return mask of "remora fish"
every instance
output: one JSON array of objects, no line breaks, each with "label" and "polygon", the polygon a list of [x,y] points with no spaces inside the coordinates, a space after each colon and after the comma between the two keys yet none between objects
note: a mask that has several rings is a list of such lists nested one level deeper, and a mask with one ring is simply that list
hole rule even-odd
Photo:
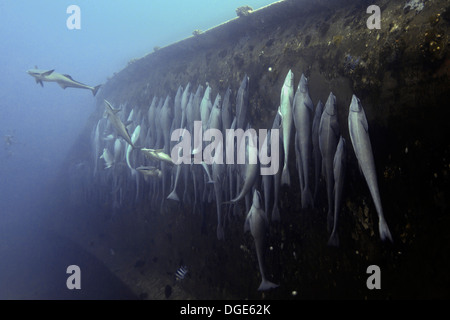
[{"label": "remora fish", "polygon": [[248,106],[249,86],[249,77],[245,74],[237,93],[236,100],[236,129],[245,129],[247,122],[247,110]]},{"label": "remora fish", "polygon": [[228,87],[224,96],[222,106],[222,116],[221,114],[222,120],[222,126],[223,130],[230,129],[231,127],[232,122],[233,118],[231,108],[230,98],[231,94],[231,89]]},{"label": "remora fish", "polygon": [[136,170],[140,172],[145,176],[143,177],[152,177],[161,178],[162,173],[161,172],[160,170],[155,167],[151,166],[141,166],[136,168]]},{"label": "remora fish", "polygon": [[337,114],[336,99],[332,92],[330,94],[325,105],[325,109],[322,114],[319,126],[319,145],[322,157],[323,173],[325,177],[327,189],[328,204],[327,225],[328,232],[330,231],[332,226],[333,204],[333,194],[334,182],[333,163],[335,154],[340,135]]},{"label": "remora fish", "polygon": [[322,166],[322,159],[319,144],[319,126],[321,117],[323,110],[323,103],[319,100],[316,106],[315,111],[314,117],[312,125],[312,143],[313,149],[314,167],[315,171],[314,196],[313,194],[314,201],[316,204],[319,185],[320,177]]},{"label": "remora fish", "polygon": [[99,157],[102,159],[104,159],[105,163],[105,168],[111,168],[114,163],[114,159],[113,157],[107,148],[104,148],[103,151],[102,155]]},{"label": "remora fish", "polygon": [[333,163],[334,181],[335,181],[334,190],[334,214],[333,229],[327,245],[334,246],[339,246],[339,240],[337,230],[338,218],[342,196],[345,174],[346,162],[345,157],[346,153],[345,149],[346,143],[345,139],[341,136],[338,144]]},{"label": "remora fish", "polygon": [[202,125],[202,131],[205,132],[207,128],[207,124],[209,120],[212,107],[211,96],[210,98],[211,92],[211,88],[208,84],[205,90],[203,98],[200,105],[200,110]]},{"label": "remora fish", "polygon": [[[180,175],[184,164],[181,164],[177,166],[176,177],[175,175],[175,180],[172,192],[168,195],[167,199],[172,199],[170,200],[178,201],[180,200],[176,190],[178,185]],[[183,129],[181,139],[182,140],[186,139],[187,130],[185,129]],[[180,157],[181,150],[179,151],[179,155]]]},{"label": "remora fish", "polygon": [[96,176],[98,168],[97,164],[101,149],[101,137],[104,133],[107,121],[105,118],[101,118],[98,122],[95,128],[95,130],[92,137],[93,150],[94,154],[94,176]]},{"label": "remora fish", "polygon": [[299,157],[300,155],[299,164],[299,173],[301,189],[301,196],[302,208],[313,207],[313,199],[310,185],[309,174],[309,170],[311,154],[311,114],[314,108],[312,101],[309,94],[307,78],[302,74],[297,90],[294,97],[293,108],[293,115],[298,141]]},{"label": "remora fish", "polygon": [[176,129],[181,128],[182,118],[182,112],[183,114],[182,105],[182,99],[183,89],[180,85],[179,87],[174,100],[174,122],[175,120],[174,128]]},{"label": "remora fish", "polygon": [[259,191],[255,189],[253,196],[253,202],[250,210],[247,215],[245,222],[244,228],[244,232],[249,230],[254,238],[258,261],[260,272],[262,279],[261,283],[258,289],[260,291],[278,287],[279,286],[267,280],[265,276],[263,260],[264,257],[265,233],[268,222],[265,214],[261,207],[261,203]]},{"label": "remora fish", "polygon": [[156,120],[161,122],[161,128],[163,132],[164,148],[165,153],[169,154],[170,146],[170,132],[172,121],[171,97],[168,95],[166,98],[160,113],[159,116],[159,120]]},{"label": "remora fish", "polygon": [[94,87],[89,86],[80,82],[74,80],[70,75],[57,73],[52,70],[40,70],[36,67],[35,69],[31,69],[26,72],[30,75],[35,78],[36,82],[43,86],[43,82],[56,82],[64,89],[68,87],[78,88],[91,90],[94,96],[95,96],[97,92],[101,85],[98,85]]},{"label": "remora fish", "polygon": [[247,140],[244,136],[239,143],[238,141],[238,153],[241,149],[240,144],[245,142],[246,158],[245,165],[243,165],[239,168],[245,168],[243,173],[244,177],[244,184],[239,194],[235,198],[230,200],[231,203],[236,203],[245,197],[249,193],[253,190],[252,189],[256,182],[259,175],[259,162],[254,163],[250,163],[250,159],[251,155],[258,155],[257,144],[256,139],[253,139],[253,143],[250,142],[251,138],[247,143]]},{"label": "remora fish", "polygon": [[117,163],[121,160],[122,152],[122,148],[123,148],[122,141],[125,145],[125,142],[123,142],[124,141],[117,138],[116,139],[114,145],[114,162]]},{"label": "remora fish", "polygon": [[154,147],[154,145],[156,142],[156,123],[155,125],[156,117],[155,119],[156,111],[157,98],[155,95],[152,100],[151,104],[147,113],[148,123],[148,132],[149,140],[148,142],[150,147]]},{"label": "remora fish", "polygon": [[119,110],[113,108],[110,103],[106,100],[104,100],[105,109],[108,116],[109,121],[110,121],[116,130],[117,134],[121,136],[126,142],[134,148],[136,148],[131,140],[131,138],[125,126],[120,119],[116,114]]},{"label": "remora fish", "polygon": [[208,121],[207,126],[208,129],[216,129],[221,130],[222,126],[222,118],[221,120],[222,114],[221,97],[219,93],[218,93],[215,99],[214,103],[210,112]]},{"label": "remora fish", "polygon": [[[201,121],[201,105],[203,93],[203,86],[199,85],[197,90],[194,96],[191,108],[192,108],[192,115],[191,113],[188,119],[189,131],[191,134],[192,139],[193,143],[193,147],[192,154],[201,153],[202,149],[202,143],[201,136],[199,135],[192,134],[194,131],[194,122],[197,121]],[[190,121],[189,118],[193,118]]]},{"label": "remora fish", "polygon": [[[281,170],[277,170],[279,171],[273,176],[274,192],[274,202],[271,217],[272,221],[280,221],[280,216],[278,204],[279,192],[281,181]],[[274,129],[279,130],[281,126],[282,117],[279,108],[274,119],[272,127],[272,131]],[[280,154],[280,161],[282,161],[283,154],[283,150],[279,150]],[[280,143],[282,140],[282,138],[280,134]],[[272,157],[272,152],[271,155]]]},{"label": "remora fish", "polygon": [[[135,129],[132,135],[131,140],[133,142],[133,146],[139,138],[141,129],[141,127],[139,124]],[[130,156],[132,149],[133,151],[132,145],[128,145],[126,151],[126,162],[129,168],[132,170],[135,169],[131,166],[130,161]]]},{"label": "remora fish", "polygon": [[168,163],[173,165],[174,164],[171,158],[168,154],[164,153],[164,150],[162,149],[157,149],[141,148],[141,150],[147,158],[154,160],[167,162]]},{"label": "remora fish", "polygon": [[217,147],[212,166],[212,172],[214,184],[214,188],[216,200],[217,218],[218,219],[217,230],[217,236],[218,240],[223,240],[224,238],[223,220],[222,205],[222,201],[223,189],[225,178],[226,168],[223,164],[223,154],[222,150],[223,146],[222,141],[219,141]]},{"label": "remora fish", "polygon": [[379,231],[381,240],[389,239],[392,243],[393,241],[387,223],[384,217],[379,192],[371,144],[368,129],[368,123],[360,101],[354,94],[352,97],[348,119],[349,133],[356,156],[362,172],[366,180],[378,214],[379,220]]},{"label": "remora fish", "polygon": [[281,185],[290,185],[290,177],[288,165],[289,153],[289,147],[291,132],[293,122],[292,107],[294,92],[294,75],[291,70],[289,70],[284,82],[281,92],[280,99],[280,109],[282,117],[282,133],[283,139],[284,159],[284,163],[281,180]]},{"label": "remora fish", "polygon": [[190,91],[190,84],[189,82],[183,92],[181,99],[182,118],[180,125],[180,128],[184,128],[186,125],[186,110],[189,100],[190,94],[189,89]]},{"label": "remora fish", "polygon": [[[262,175],[262,182],[264,194],[264,202],[265,204],[264,207],[266,215],[269,210],[271,197],[270,198],[273,182],[273,176],[271,175]],[[263,143],[264,144],[262,145],[267,147],[267,155],[270,156],[271,154],[271,131],[269,130],[267,134]],[[261,167],[267,167],[270,165],[263,165],[261,162]]]}]

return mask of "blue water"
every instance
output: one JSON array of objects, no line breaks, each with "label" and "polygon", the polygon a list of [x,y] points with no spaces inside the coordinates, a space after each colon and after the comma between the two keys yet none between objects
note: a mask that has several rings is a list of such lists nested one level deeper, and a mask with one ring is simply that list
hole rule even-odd
[{"label": "blue water", "polygon": [[[205,30],[237,16],[234,9],[243,5],[249,5],[256,9],[274,2],[270,0],[243,1],[239,0],[219,1],[215,0],[177,1],[111,0],[80,1],[44,0],[37,1],[21,0],[0,0],[0,198],[0,228],[12,220],[23,228],[28,226],[32,214],[35,223],[44,212],[35,211],[35,206],[46,194],[47,188],[60,172],[62,163],[73,144],[84,128],[88,118],[94,110],[95,101],[90,91],[70,88],[64,90],[55,83],[44,83],[43,89],[26,71],[37,66],[41,69],[53,69],[57,72],[70,75],[76,80],[92,86],[106,82],[109,77],[126,66],[129,60],[141,57],[153,51],[154,46],[161,47],[190,36],[195,29]],[[71,16],[66,11],[71,4],[80,7],[80,29],[69,30],[65,22]],[[12,136],[11,146],[4,140],[6,136]],[[8,229],[9,234],[22,233],[22,229],[16,231]],[[16,268],[11,263],[6,266],[10,272]],[[20,256],[21,252],[16,250],[14,254]]]},{"label": "blue water", "polygon": [[[6,213],[17,216],[39,197],[43,188],[56,174],[62,161],[93,110],[94,100],[90,91],[70,88],[63,90],[55,83],[44,83],[43,89],[25,71],[31,68],[53,69],[57,72],[71,75],[74,79],[92,86],[106,82],[107,78],[126,66],[129,60],[141,57],[153,51],[154,46],[161,47],[190,36],[195,29],[205,30],[237,16],[234,9],[242,5],[249,5],[256,9],[274,2],[269,0],[237,1],[198,0],[194,1],[145,1],[141,0],[119,1],[98,0],[94,1],[50,1],[0,0],[0,138],[0,201],[1,205],[0,216]],[[73,3],[80,8],[80,30],[69,30],[65,23],[71,15],[65,11]],[[8,147],[4,140],[5,135],[14,135],[13,144]]]}]

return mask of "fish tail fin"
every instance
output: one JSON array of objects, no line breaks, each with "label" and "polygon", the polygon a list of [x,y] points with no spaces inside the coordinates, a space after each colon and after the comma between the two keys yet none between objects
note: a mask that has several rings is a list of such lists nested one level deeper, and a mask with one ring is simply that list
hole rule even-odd
[{"label": "fish tail fin", "polygon": [[289,171],[287,166],[286,164],[283,168],[281,180],[281,184],[290,186],[290,176]]},{"label": "fish tail fin", "polygon": [[384,241],[388,239],[392,244],[393,242],[393,240],[388,226],[385,220],[384,219],[380,219],[379,224],[379,231],[381,240]]},{"label": "fish tail fin", "polygon": [[218,240],[224,240],[224,230],[222,225],[218,225],[217,228],[217,236]]},{"label": "fish tail fin", "polygon": [[263,279],[258,289],[258,291],[263,291],[278,287],[279,285],[273,283],[267,280]]},{"label": "fish tail fin", "polygon": [[280,221],[280,215],[278,205],[279,204],[275,204],[272,211],[272,218],[271,216],[272,221]]},{"label": "fish tail fin", "polygon": [[309,188],[305,188],[302,192],[301,199],[302,203],[302,207],[303,209],[308,208],[313,208],[314,206],[314,199],[312,194]]},{"label": "fish tail fin", "polygon": [[97,92],[101,86],[102,85],[98,85],[94,87],[92,91],[94,97],[97,93]]},{"label": "fish tail fin", "polygon": [[338,247],[339,245],[339,239],[338,234],[334,229],[328,241],[327,245],[330,246]]},{"label": "fish tail fin", "polygon": [[168,199],[176,201],[180,201],[180,200],[176,192],[176,190],[174,190],[167,196],[167,200]]}]

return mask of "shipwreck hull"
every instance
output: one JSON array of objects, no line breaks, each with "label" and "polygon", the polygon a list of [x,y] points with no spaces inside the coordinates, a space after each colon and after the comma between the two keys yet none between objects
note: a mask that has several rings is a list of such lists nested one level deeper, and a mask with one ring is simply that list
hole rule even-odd
[{"label": "shipwreck hull", "polygon": [[[103,98],[117,106],[126,103],[147,111],[153,97],[175,96],[178,87],[191,83],[191,91],[208,82],[212,89],[212,97],[230,87],[232,91],[232,106],[234,111],[236,93],[244,74],[249,75],[249,117],[254,128],[270,128],[280,102],[280,91],[288,69],[293,71],[295,89],[302,73],[308,77],[311,100],[325,102],[331,90],[336,95],[341,133],[347,141],[347,172],[339,226],[340,245],[339,249],[327,247],[326,213],[327,205],[325,183],[321,184],[320,207],[302,211],[294,151],[290,159],[291,187],[282,187],[280,194],[281,222],[269,225],[266,258],[267,277],[280,284],[279,288],[263,294],[256,291],[260,281],[253,239],[243,232],[244,217],[235,217],[225,227],[225,241],[218,241],[216,235],[216,203],[206,203],[201,213],[191,214],[192,208],[167,200],[163,214],[151,204],[149,195],[136,204],[126,204],[114,214],[108,198],[68,190],[69,186],[63,183],[57,186],[73,198],[67,213],[54,216],[55,229],[65,232],[112,267],[117,275],[143,298],[166,299],[164,288],[168,285],[174,288],[169,298],[273,298],[277,299],[306,298],[419,298],[448,297],[449,242],[446,228],[450,223],[448,196],[450,162],[449,119],[450,58],[448,46],[450,11],[447,1],[427,1],[422,11],[405,7],[405,1],[311,1],[282,1],[155,51],[142,58],[133,60],[107,82],[97,96],[96,110],[67,161],[68,166],[82,161],[91,162],[90,134],[104,110]],[[394,244],[381,243],[378,232],[378,220],[373,202],[351,146],[348,132],[347,119],[352,93],[360,98],[367,116],[384,213],[394,239]],[[382,290],[367,290],[367,266],[379,265],[382,272]],[[366,9],[371,3],[381,7],[381,29],[368,30]],[[189,266],[189,277],[182,282],[172,283],[173,274],[181,262]],[[91,226],[85,229],[68,230],[64,223],[69,215],[73,225]],[[62,198],[54,207],[67,206],[67,202]],[[90,212],[85,214],[78,212],[74,218],[73,209]],[[106,193],[106,189],[96,189],[97,194]],[[115,256],[110,255],[108,248],[114,248]],[[92,185],[101,185],[92,177]]]}]

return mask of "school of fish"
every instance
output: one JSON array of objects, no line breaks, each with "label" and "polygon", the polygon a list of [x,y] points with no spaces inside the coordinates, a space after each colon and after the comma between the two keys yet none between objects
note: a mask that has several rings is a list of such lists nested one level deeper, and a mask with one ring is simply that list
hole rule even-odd
[{"label": "school of fish", "polygon": [[[92,164],[82,164],[78,166],[93,166],[94,179],[103,187],[95,196],[112,203],[115,210],[127,204],[138,202],[145,198],[150,200],[152,210],[165,213],[166,201],[174,201],[198,214],[205,215],[205,205],[215,200],[217,216],[217,238],[224,241],[227,237],[227,223],[232,216],[241,217],[239,202],[245,205],[245,231],[250,231],[254,239],[262,282],[258,290],[265,290],[278,287],[267,279],[264,270],[264,246],[267,228],[271,222],[282,220],[279,194],[282,187],[291,185],[292,176],[289,171],[290,151],[295,152],[295,162],[300,184],[299,198],[302,208],[317,208],[321,182],[323,178],[328,202],[327,229],[330,235],[328,246],[339,246],[338,224],[344,185],[347,159],[349,145],[341,135],[337,114],[336,96],[331,91],[325,105],[319,100],[315,107],[309,94],[308,79],[302,73],[296,91],[294,85],[294,73],[289,70],[281,89],[279,106],[274,108],[275,116],[263,144],[272,156],[278,153],[279,169],[274,175],[260,175],[260,168],[265,166],[259,160],[252,164],[248,159],[259,152],[249,139],[234,142],[234,154],[226,154],[222,141],[217,141],[213,163],[174,164],[171,155],[182,152],[173,148],[178,142],[187,141],[192,147],[190,157],[195,158],[205,147],[205,142],[191,134],[197,129],[204,133],[209,129],[217,129],[227,135],[230,129],[251,129],[249,98],[249,77],[245,74],[235,94],[230,87],[221,95],[212,96],[213,88],[206,82],[206,88],[201,84],[195,89],[190,82],[184,88],[180,86],[174,97],[153,97],[147,108],[139,108],[126,103],[115,106],[111,102],[104,100],[105,113],[97,122],[91,133]],[[393,240],[383,213],[368,129],[368,123],[360,101],[354,94],[349,107],[348,124],[351,143],[362,173],[366,181],[379,218],[379,233],[381,240]],[[245,164],[225,163],[227,156],[236,158],[237,150],[244,150],[246,160]],[[183,129],[178,141],[172,141],[171,136],[175,129]],[[269,138],[277,131],[279,147],[276,151],[271,144],[275,141]],[[202,126],[196,129],[194,121],[201,121]],[[233,97],[235,102],[235,117],[232,108]]]}]

